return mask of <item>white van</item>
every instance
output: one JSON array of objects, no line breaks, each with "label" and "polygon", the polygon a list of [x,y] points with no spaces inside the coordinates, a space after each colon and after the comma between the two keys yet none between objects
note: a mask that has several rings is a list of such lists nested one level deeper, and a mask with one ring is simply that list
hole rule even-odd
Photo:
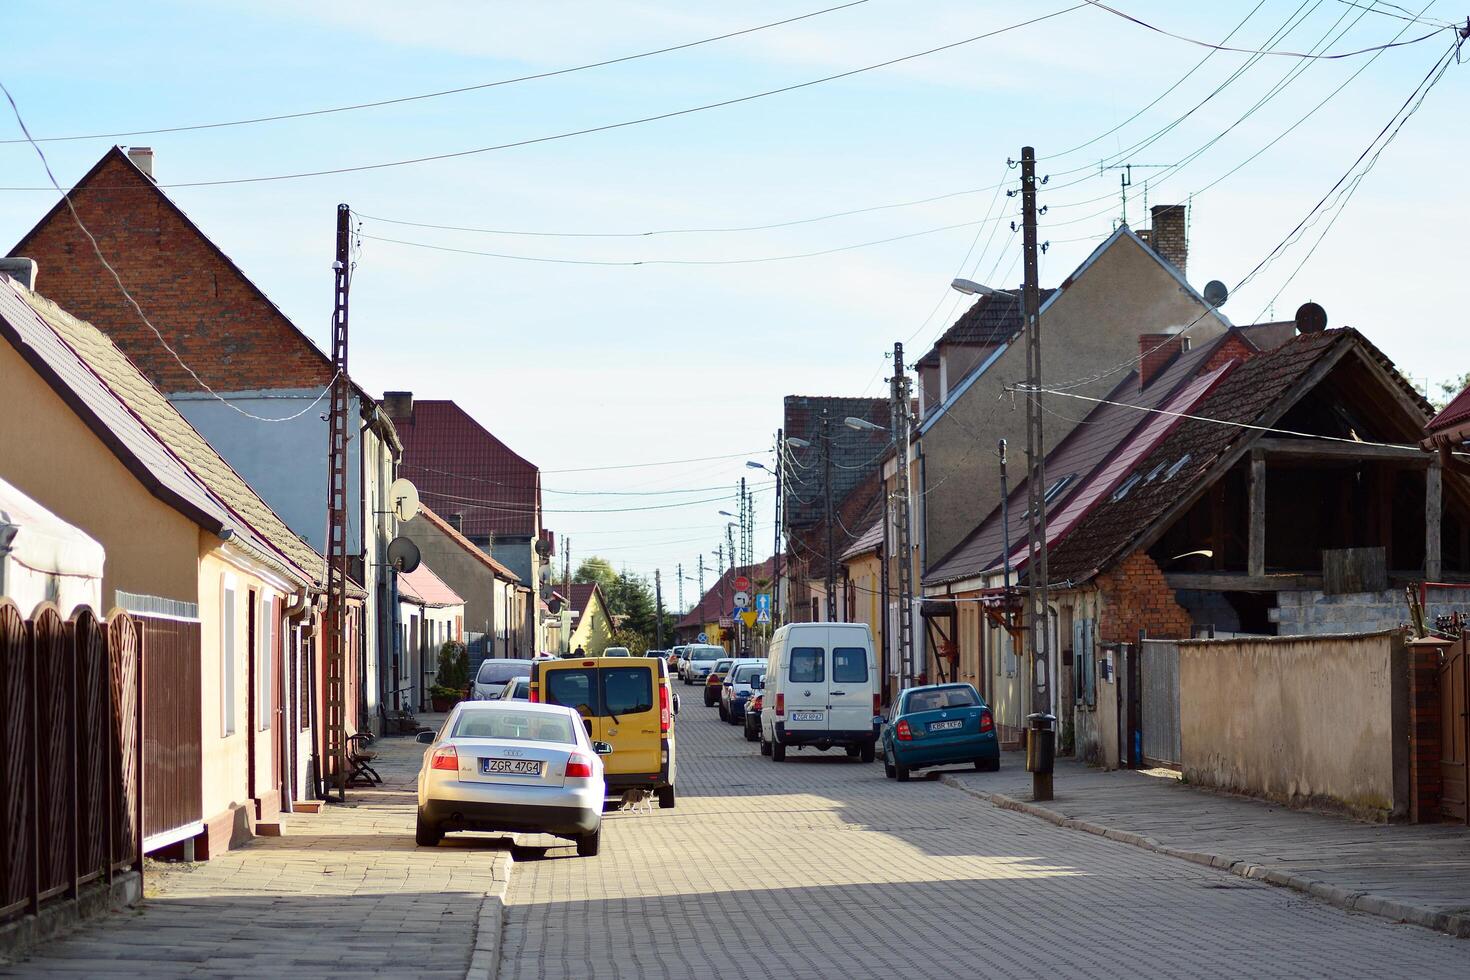
[{"label": "white van", "polygon": [[871,631],[865,623],[795,623],[778,628],[771,641],[762,692],[764,705],[761,715],[761,751],[778,763],[784,760],[787,747],[813,746],[823,751],[837,745],[864,762],[873,762],[881,707],[881,683]]}]

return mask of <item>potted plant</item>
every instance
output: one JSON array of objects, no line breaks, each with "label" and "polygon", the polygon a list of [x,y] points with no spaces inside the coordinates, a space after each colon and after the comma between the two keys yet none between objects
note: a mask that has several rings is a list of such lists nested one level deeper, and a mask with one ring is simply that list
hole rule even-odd
[{"label": "potted plant", "polygon": [[437,712],[448,711],[464,697],[469,680],[469,664],[467,647],[462,643],[451,640],[444,643],[440,650],[436,682],[429,691],[433,710]]},{"label": "potted plant", "polygon": [[430,698],[433,711],[442,713],[451,710],[462,698],[462,691],[439,684],[435,684],[430,687]]}]

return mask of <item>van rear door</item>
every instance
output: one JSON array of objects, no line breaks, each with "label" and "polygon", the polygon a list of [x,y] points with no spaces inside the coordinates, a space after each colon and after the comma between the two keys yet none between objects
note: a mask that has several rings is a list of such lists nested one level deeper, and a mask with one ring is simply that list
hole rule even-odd
[{"label": "van rear door", "polygon": [[784,690],[785,723],[788,731],[825,732],[829,730],[829,713],[828,652],[825,641],[826,630],[804,628],[785,653],[783,665],[786,671]]},{"label": "van rear door", "polygon": [[868,644],[856,641],[855,630],[829,630],[833,638],[829,650],[829,673],[828,710],[830,730],[848,732],[871,730],[874,715],[873,700],[873,671]]},{"label": "van rear door", "polygon": [[657,664],[631,661],[629,666],[604,666],[600,668],[602,738],[614,745],[614,752],[604,760],[607,773],[615,775],[659,773],[662,761],[662,745]]}]

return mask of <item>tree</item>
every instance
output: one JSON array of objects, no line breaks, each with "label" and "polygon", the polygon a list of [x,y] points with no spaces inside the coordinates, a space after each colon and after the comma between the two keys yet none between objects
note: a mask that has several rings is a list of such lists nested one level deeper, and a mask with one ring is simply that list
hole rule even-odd
[{"label": "tree", "polygon": [[1462,391],[1470,386],[1470,372],[1458,377],[1439,382],[1435,387],[1435,391],[1428,393],[1428,399],[1437,411],[1442,410]]},{"label": "tree", "polygon": [[656,628],[655,599],[646,579],[625,571],[616,577],[612,585],[605,590],[610,614],[623,617],[622,628],[645,637],[645,646],[654,640]]},{"label": "tree", "polygon": [[584,584],[596,583],[602,589],[605,595],[611,590],[618,577],[611,563],[607,559],[596,556],[592,556],[582,562],[573,577],[573,583]]},{"label": "tree", "polygon": [[626,646],[632,656],[640,656],[646,653],[648,646],[646,638],[640,633],[628,629],[625,627],[614,632],[609,642],[609,646]]}]

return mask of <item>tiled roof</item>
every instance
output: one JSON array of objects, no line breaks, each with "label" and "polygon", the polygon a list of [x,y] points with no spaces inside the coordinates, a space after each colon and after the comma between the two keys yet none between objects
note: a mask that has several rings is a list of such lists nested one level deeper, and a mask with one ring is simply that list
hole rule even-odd
[{"label": "tiled roof", "polygon": [[730,615],[733,610],[734,589],[733,584],[735,578],[741,575],[751,578],[753,582],[765,579],[774,580],[775,561],[773,557],[758,564],[727,569],[689,612],[676,623],[677,628],[701,626]]},{"label": "tiled roof", "polygon": [[322,581],[324,560],[290,530],[265,503],[102,332],[6,278],[0,286],[0,314],[13,343],[150,489],[203,527],[213,531],[232,530],[231,543],[307,586]]},{"label": "tiled roof", "polygon": [[[822,411],[826,409],[832,450],[832,488],[834,501],[841,501],[871,474],[879,470],[890,436],[887,430],[891,422],[890,401],[885,398],[861,398],[795,395],[784,398],[784,437],[804,439],[812,444],[807,448],[787,447],[788,461],[785,468],[786,493],[783,499],[785,527],[797,531],[820,524],[824,513],[824,443],[822,435]],[[883,427],[882,431],[853,430],[844,425],[844,419],[850,416],[859,417]]]},{"label": "tiled roof", "polygon": [[[938,344],[996,345],[1004,343],[1021,330],[1024,324],[1023,287],[1017,287],[1012,294],[996,294],[979,297],[946,331],[939,339]],[[1041,288],[1039,292],[1038,304],[1045,303],[1056,290],[1051,288]]]},{"label": "tiled roof", "polygon": [[464,600],[450,587],[426,564],[422,563],[412,572],[397,572],[397,583],[399,592],[402,597],[417,605],[436,608],[445,608],[464,605]]},{"label": "tiled roof", "polygon": [[882,516],[880,515],[872,521],[869,527],[856,538],[849,547],[839,555],[842,560],[847,561],[879,550],[882,544],[884,531]]},{"label": "tiled roof", "polygon": [[471,539],[496,535],[534,536],[541,502],[539,469],[509,448],[451,400],[413,400],[411,415],[392,417],[404,449],[400,473],[415,483],[422,497],[442,514],[461,513],[463,533]]},{"label": "tiled roof", "polygon": [[[1464,423],[1470,420],[1470,388],[1467,388],[1433,417],[1426,427],[1426,431],[1431,435],[1449,434],[1449,429],[1464,428]],[[1459,438],[1462,442],[1467,437],[1461,434]]]},{"label": "tiled roof", "polygon": [[473,543],[429,507],[421,505],[417,519],[423,518],[452,540],[475,559],[493,571],[498,578],[508,582],[519,583],[520,579],[516,574]]}]

